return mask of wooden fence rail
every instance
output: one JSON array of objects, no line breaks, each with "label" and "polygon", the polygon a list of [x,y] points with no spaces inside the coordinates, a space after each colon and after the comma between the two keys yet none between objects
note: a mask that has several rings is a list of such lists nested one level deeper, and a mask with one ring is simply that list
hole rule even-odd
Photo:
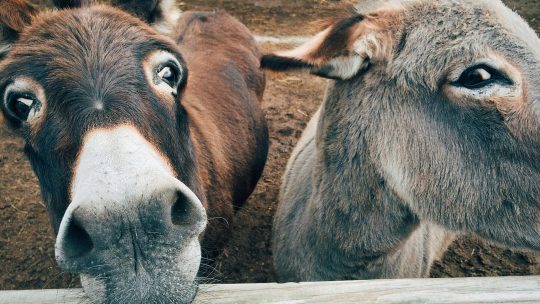
[{"label": "wooden fence rail", "polygon": [[[472,278],[436,279],[371,280],[366,281],[320,282],[278,284],[274,283],[266,284],[238,284],[202,285],[195,301],[198,304],[259,303],[364,303],[457,303],[540,303],[540,276],[522,277]],[[77,289],[65,290],[0,291],[0,304],[77,304],[84,303],[82,290]]]}]

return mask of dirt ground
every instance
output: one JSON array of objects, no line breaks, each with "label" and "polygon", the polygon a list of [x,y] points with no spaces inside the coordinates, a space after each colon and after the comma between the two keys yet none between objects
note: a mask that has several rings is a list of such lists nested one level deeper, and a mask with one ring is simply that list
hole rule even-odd
[{"label": "dirt ground", "polygon": [[[271,148],[265,172],[256,190],[245,207],[237,215],[233,223],[234,231],[231,242],[216,262],[217,281],[230,283],[245,282],[267,282],[274,281],[269,244],[270,240],[272,219],[276,205],[280,179],[289,155],[310,116],[320,104],[326,81],[313,77],[288,74],[280,75],[269,73],[264,105],[270,125]],[[6,130],[0,127],[0,289],[29,289],[79,287],[78,277],[61,273],[55,265],[54,256],[54,237],[40,197],[37,181],[22,151],[22,142]],[[258,34],[281,36],[290,35],[303,35],[313,32],[310,25],[313,21],[331,16],[353,1],[322,0],[194,0],[181,2],[182,9],[209,10],[221,7],[236,16]],[[432,272],[432,277],[488,276],[540,274],[539,257],[532,254],[504,249],[484,243],[472,237],[463,237],[454,243],[441,262],[436,264]],[[540,32],[540,0],[507,0],[508,4],[520,13]]]}]

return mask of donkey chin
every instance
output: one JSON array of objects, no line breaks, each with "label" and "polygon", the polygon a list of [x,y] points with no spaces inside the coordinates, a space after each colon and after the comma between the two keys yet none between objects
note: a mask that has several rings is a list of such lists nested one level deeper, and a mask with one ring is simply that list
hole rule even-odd
[{"label": "donkey chin", "polygon": [[[159,253],[152,253],[153,261],[121,261],[116,257],[117,266],[112,268],[103,267],[88,268],[88,274],[81,274],[81,282],[88,302],[93,303],[178,303],[191,303],[196,295],[198,288],[196,277],[200,259],[200,244],[194,240],[189,248],[185,248],[180,254],[172,255],[170,251],[179,252],[174,246],[159,250]],[[194,261],[190,263],[179,263],[176,261],[187,261]],[[110,259],[115,260],[113,252]],[[171,258],[177,260],[172,262]]]},{"label": "donkey chin", "polygon": [[76,256],[77,251],[62,242],[65,238],[57,238],[56,257],[59,266],[65,271],[79,273],[86,298],[91,303],[105,303],[109,304],[122,303],[191,303],[198,290],[197,275],[201,258],[201,247],[197,237],[187,235],[171,241],[169,236],[142,232],[130,227],[116,240],[112,239],[110,246],[95,253],[93,248],[82,256]]},{"label": "donkey chin", "polygon": [[[133,232],[123,238],[109,248],[100,252],[97,257],[83,258],[65,257],[65,252],[59,251],[57,246],[57,261],[60,267],[67,271],[80,273],[81,282],[87,299],[89,303],[105,303],[109,304],[132,303],[192,303],[198,289],[197,274],[201,258],[201,251],[198,239],[191,239],[187,244],[182,241],[167,243],[163,240],[152,241],[146,240]],[[146,242],[144,249],[139,242]]]}]

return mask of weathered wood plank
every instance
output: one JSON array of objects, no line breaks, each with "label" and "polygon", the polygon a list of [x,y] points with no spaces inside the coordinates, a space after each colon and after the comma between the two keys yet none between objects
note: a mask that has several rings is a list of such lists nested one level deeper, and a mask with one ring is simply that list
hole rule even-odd
[{"label": "weathered wood plank", "polygon": [[[404,303],[436,303],[440,304],[455,303],[540,303],[540,276],[526,277],[470,278],[442,279],[420,279],[384,280],[298,283],[276,284],[245,284],[203,285],[195,302],[199,304],[258,303]],[[67,290],[0,291],[0,304],[54,304],[58,303],[73,304],[84,303],[81,290],[76,289]]]}]

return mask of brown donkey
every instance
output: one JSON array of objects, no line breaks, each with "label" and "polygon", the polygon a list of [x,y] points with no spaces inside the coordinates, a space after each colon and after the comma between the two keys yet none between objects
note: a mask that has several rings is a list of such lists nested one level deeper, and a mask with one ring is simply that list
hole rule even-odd
[{"label": "brown donkey", "polygon": [[473,233],[487,240],[507,246],[540,250],[540,40],[527,23],[497,0],[405,0],[390,2],[365,13],[360,6],[350,17],[339,20],[298,49],[263,57],[262,65],[275,70],[301,69],[336,80],[329,84],[323,104],[306,129],[288,164],[281,190],[280,201],[274,224],[273,249],[275,264],[280,280],[337,280],[359,278],[391,278],[428,276],[433,261],[439,257],[457,233]]},{"label": "brown donkey", "polygon": [[251,193],[263,170],[268,148],[267,128],[260,105],[266,80],[259,68],[259,51],[249,31],[235,19],[224,13],[193,13],[177,14],[173,1],[115,0],[112,6],[92,6],[84,1],[55,1],[57,9],[39,13],[23,0],[3,0],[0,5],[0,83],[1,109],[7,124],[26,140],[25,150],[39,179],[44,200],[57,236],[56,259],[62,269],[80,274],[84,290],[92,303],[183,303],[192,301],[197,289],[197,274],[201,261],[201,241],[203,251],[219,250],[229,235],[228,226],[235,208],[240,207]]}]

